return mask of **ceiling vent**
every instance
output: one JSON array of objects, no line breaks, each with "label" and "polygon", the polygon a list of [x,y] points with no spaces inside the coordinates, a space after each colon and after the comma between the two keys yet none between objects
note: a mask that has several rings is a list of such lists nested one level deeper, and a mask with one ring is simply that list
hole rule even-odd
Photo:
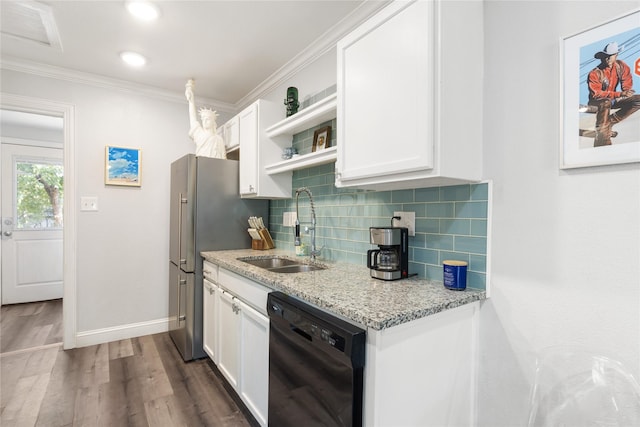
[{"label": "ceiling vent", "polygon": [[33,1],[13,1],[1,0],[1,16],[0,31],[3,35],[22,40],[57,49],[62,51],[62,45],[51,7],[41,3]]}]

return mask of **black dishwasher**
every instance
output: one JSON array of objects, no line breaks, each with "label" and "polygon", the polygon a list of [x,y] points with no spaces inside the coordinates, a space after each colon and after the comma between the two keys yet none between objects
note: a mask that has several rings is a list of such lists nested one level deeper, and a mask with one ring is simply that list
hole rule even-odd
[{"label": "black dishwasher", "polygon": [[269,426],[277,427],[296,426],[361,426],[363,417],[363,374],[365,358],[365,342],[366,334],[364,330],[281,292],[271,292],[268,297],[267,308],[270,320],[269,363],[269,393],[268,412]]}]

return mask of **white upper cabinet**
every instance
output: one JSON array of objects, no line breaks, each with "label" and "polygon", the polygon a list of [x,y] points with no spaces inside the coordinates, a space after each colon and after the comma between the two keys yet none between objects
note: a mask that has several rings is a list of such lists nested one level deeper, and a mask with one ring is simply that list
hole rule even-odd
[{"label": "white upper cabinet", "polygon": [[290,143],[285,136],[267,136],[266,129],[273,124],[283,119],[285,115],[285,109],[283,105],[263,100],[258,100],[238,114],[239,125],[240,155],[240,193],[242,198],[291,198],[292,184],[292,176],[291,172],[274,175],[268,175],[264,166],[280,161],[283,150]]},{"label": "white upper cabinet", "polygon": [[[481,20],[481,13],[475,17],[461,8],[447,7],[446,12],[458,17],[454,28],[445,29],[440,16],[445,6],[433,1],[398,1],[392,3],[344,38],[337,44],[337,141],[336,186],[383,189],[396,189],[448,185],[481,180],[482,152],[481,112],[482,98],[474,94],[477,90],[469,85],[482,87],[482,31],[476,32],[478,23],[467,29],[466,20]],[[442,50],[444,40],[454,45],[451,51]],[[479,63],[472,62],[479,55]]]},{"label": "white upper cabinet", "polygon": [[227,152],[233,151],[239,148],[240,141],[239,132],[239,116],[235,116],[223,125],[223,135],[225,146]]}]

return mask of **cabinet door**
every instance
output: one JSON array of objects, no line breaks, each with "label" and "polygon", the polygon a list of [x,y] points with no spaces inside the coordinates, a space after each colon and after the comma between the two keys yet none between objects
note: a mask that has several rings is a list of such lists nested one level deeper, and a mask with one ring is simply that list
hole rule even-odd
[{"label": "cabinet door", "polygon": [[221,372],[234,389],[238,390],[240,338],[240,324],[239,308],[237,300],[230,294],[220,289],[218,293],[218,363],[217,365]]},{"label": "cabinet door", "polygon": [[240,143],[239,120],[239,116],[235,116],[227,122],[224,126],[224,134],[225,146],[228,151],[236,149]]},{"label": "cabinet door", "polygon": [[241,319],[242,324],[241,331],[240,390],[241,397],[259,423],[263,426],[267,426],[269,365],[269,319],[244,303],[240,303]]},{"label": "cabinet door", "polygon": [[218,362],[217,347],[217,318],[218,312],[217,308],[218,302],[218,296],[219,288],[211,282],[204,280],[203,287],[203,349],[216,364]]},{"label": "cabinet door", "polygon": [[257,184],[258,173],[258,104],[254,103],[239,114],[239,132],[241,157],[240,164],[240,194],[249,196],[257,194],[258,190],[258,182]]},{"label": "cabinet door", "polygon": [[428,170],[434,168],[434,93],[433,10],[432,2],[417,1],[413,2],[395,2],[370,19],[338,43],[337,118],[338,157],[336,167],[336,186],[348,185],[349,181],[389,176],[391,181],[394,174]]}]

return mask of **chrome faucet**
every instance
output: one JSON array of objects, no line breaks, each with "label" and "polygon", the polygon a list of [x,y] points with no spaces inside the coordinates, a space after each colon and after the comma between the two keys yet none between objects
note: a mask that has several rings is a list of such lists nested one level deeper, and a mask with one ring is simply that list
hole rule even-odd
[{"label": "chrome faucet", "polygon": [[311,232],[311,246],[310,255],[311,259],[315,259],[316,255],[320,255],[320,250],[316,250],[315,235],[316,221],[316,217],[314,203],[312,194],[310,190],[306,187],[301,187],[296,190],[296,212],[295,231],[295,235],[294,246],[301,246],[300,231],[299,210],[298,206],[298,202],[300,193],[306,193],[310,199],[311,215],[311,226],[306,228],[306,230]]}]

